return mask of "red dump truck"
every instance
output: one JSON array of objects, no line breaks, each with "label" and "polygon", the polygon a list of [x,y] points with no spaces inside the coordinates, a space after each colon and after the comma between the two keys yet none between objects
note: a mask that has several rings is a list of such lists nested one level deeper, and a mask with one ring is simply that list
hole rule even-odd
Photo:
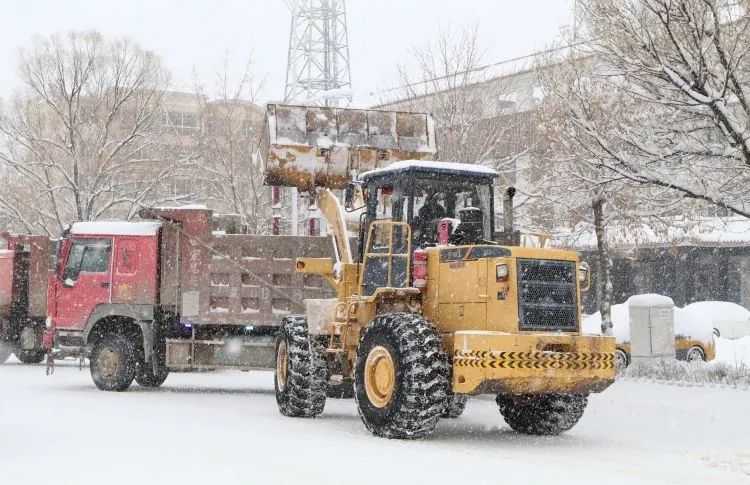
[{"label": "red dump truck", "polygon": [[13,351],[24,362],[39,362],[44,358],[43,335],[47,315],[54,334],[55,355],[88,355],[93,382],[102,390],[125,390],[135,379],[141,386],[161,386],[170,369],[184,370],[235,368],[244,370],[273,368],[273,336],[284,315],[300,310],[304,298],[321,298],[331,292],[321,279],[295,273],[294,258],[300,254],[325,257],[332,251],[328,237],[256,236],[212,231],[212,210],[193,208],[188,209],[154,209],[142,212],[143,220],[132,222],[83,222],[73,224],[58,243],[54,268],[49,270],[50,239],[40,236],[6,236],[7,248],[0,253],[0,333],[7,351]]},{"label": "red dump truck", "polygon": [[13,352],[22,363],[39,363],[44,359],[45,351],[42,344],[42,340],[47,314],[47,300],[48,276],[51,242],[46,236],[14,235],[4,232],[0,237],[0,363],[4,363]]},{"label": "red dump truck", "polygon": [[89,357],[92,380],[102,390],[125,390],[135,379],[141,386],[161,386],[170,370],[189,370],[231,368],[246,370],[273,368],[273,336],[283,316],[300,309],[303,299],[321,297],[329,292],[322,280],[303,277],[295,273],[294,258],[299,253],[324,256],[331,252],[329,239],[320,237],[255,236],[212,232],[212,213],[209,209],[155,209],[142,212],[143,220],[136,222],[87,222],[74,224],[64,236],[59,247],[55,277],[51,281],[49,312],[55,329],[55,345],[62,348],[80,348]]}]

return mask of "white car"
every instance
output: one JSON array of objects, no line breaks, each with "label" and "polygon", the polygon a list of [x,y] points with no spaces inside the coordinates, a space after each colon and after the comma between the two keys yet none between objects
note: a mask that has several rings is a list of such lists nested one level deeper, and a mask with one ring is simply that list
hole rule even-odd
[{"label": "white car", "polygon": [[689,314],[693,318],[703,319],[710,322],[716,336],[732,340],[739,339],[750,335],[750,311],[743,307],[737,304],[729,302],[711,301],[704,301],[702,302],[697,302],[687,305],[682,311]]}]

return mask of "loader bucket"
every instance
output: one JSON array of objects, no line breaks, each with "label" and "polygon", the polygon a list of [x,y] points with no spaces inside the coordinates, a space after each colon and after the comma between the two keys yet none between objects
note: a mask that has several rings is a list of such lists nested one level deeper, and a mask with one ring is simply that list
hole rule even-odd
[{"label": "loader bucket", "polygon": [[267,185],[291,186],[304,190],[310,190],[317,186],[335,189],[344,187],[359,173],[388,165],[398,160],[433,160],[436,154],[434,122],[431,115],[420,113],[269,104],[267,108],[264,134],[260,150]]}]

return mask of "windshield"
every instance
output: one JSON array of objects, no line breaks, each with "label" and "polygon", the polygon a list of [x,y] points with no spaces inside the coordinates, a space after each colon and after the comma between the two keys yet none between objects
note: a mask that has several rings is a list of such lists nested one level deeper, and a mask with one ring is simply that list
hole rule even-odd
[{"label": "windshield", "polygon": [[422,243],[421,245],[433,243],[437,233],[437,227],[442,219],[452,219],[451,228],[453,232],[463,225],[465,230],[467,226],[473,226],[478,232],[479,237],[488,241],[492,239],[492,189],[490,185],[479,185],[465,181],[457,182],[446,182],[431,180],[417,180],[413,188],[413,204],[411,221],[415,231],[415,240]]}]

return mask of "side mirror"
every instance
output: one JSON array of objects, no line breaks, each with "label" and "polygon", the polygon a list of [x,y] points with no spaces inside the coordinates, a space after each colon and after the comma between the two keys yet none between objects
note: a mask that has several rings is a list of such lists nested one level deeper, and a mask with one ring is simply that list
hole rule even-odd
[{"label": "side mirror", "polygon": [[587,262],[581,262],[578,271],[578,276],[580,288],[581,292],[586,292],[590,289],[591,281],[590,268]]},{"label": "side mirror", "polygon": [[721,333],[719,329],[717,328],[713,328],[713,333],[715,336],[716,337],[721,337]]},{"label": "side mirror", "polygon": [[67,288],[71,288],[75,285],[75,281],[70,278],[67,278],[63,280],[63,286]]}]

